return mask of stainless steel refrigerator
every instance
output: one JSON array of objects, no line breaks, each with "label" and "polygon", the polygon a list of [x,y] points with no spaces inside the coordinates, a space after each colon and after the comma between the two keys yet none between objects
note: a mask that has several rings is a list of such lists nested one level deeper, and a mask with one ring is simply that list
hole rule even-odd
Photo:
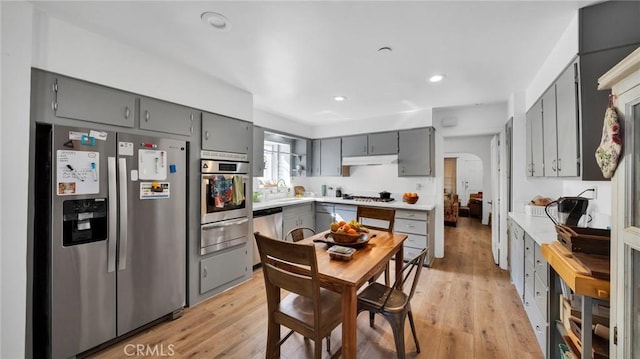
[{"label": "stainless steel refrigerator", "polygon": [[180,311],[185,304],[186,268],[186,203],[187,149],[184,141],[81,128],[38,124],[36,130],[35,192],[37,196],[34,235],[34,302],[36,307],[34,320],[35,344],[42,352],[35,354],[55,358],[66,358],[85,351],[169,314]]}]

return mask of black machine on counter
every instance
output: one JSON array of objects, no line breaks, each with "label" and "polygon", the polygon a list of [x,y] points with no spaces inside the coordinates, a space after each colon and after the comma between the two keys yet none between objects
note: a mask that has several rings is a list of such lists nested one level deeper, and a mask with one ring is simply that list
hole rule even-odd
[{"label": "black machine on counter", "polygon": [[[583,215],[586,215],[588,206],[589,199],[584,197],[561,197],[545,206],[545,212],[549,218],[553,221],[555,225],[560,225],[578,226],[579,223]],[[549,212],[549,207],[557,205],[558,218],[554,218]]]}]

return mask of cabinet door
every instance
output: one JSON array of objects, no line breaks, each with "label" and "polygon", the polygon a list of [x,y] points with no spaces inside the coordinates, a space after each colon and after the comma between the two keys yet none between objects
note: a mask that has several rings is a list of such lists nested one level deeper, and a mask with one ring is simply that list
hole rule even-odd
[{"label": "cabinet door", "polygon": [[557,177],[557,146],[556,113],[556,98],[555,83],[542,96],[542,135],[544,146],[541,148],[543,157],[544,175],[548,177]]},{"label": "cabinet door", "polygon": [[311,152],[311,160],[309,176],[321,176],[320,169],[321,163],[320,159],[321,153],[321,140],[317,139],[312,141]]},{"label": "cabinet door", "polygon": [[329,213],[321,212],[316,211],[315,216],[315,228],[317,233],[324,231],[330,228],[330,226],[333,221],[333,215]]},{"label": "cabinet door", "polygon": [[140,128],[143,129],[182,135],[190,136],[193,130],[193,125],[198,116],[199,112],[193,109],[167,102],[149,98],[140,98]]},{"label": "cabinet door", "polygon": [[543,151],[544,145],[542,127],[542,101],[538,100],[532,107],[530,110],[530,115],[528,119],[530,123],[530,130],[529,134],[531,142],[531,175],[535,177],[540,177],[544,175],[543,162]]},{"label": "cabinet door", "polygon": [[264,175],[265,164],[264,151],[264,129],[260,127],[253,126],[253,154],[252,163],[253,173],[253,177],[263,177]]},{"label": "cabinet door", "polygon": [[526,134],[525,139],[525,147],[526,167],[525,165],[526,172],[526,176],[529,177],[533,176],[533,169],[532,136],[531,137],[532,129],[532,125],[533,119],[532,120],[533,113],[533,108],[526,112],[525,127]]},{"label": "cabinet door", "polygon": [[368,146],[369,144],[368,153],[370,155],[377,155],[398,154],[398,132],[394,131],[393,132],[389,132],[372,134],[368,135]]},{"label": "cabinet door", "polygon": [[357,206],[351,205],[342,205],[339,204],[335,205],[335,220],[338,221],[344,221],[348,222],[356,218]]},{"label": "cabinet door", "polygon": [[434,176],[433,166],[434,154],[433,128],[423,128],[421,129],[399,131],[398,173],[398,177],[407,176]]},{"label": "cabinet door", "polygon": [[55,115],[59,117],[74,119],[125,127],[134,127],[135,96],[131,94],[117,90],[85,82],[59,77],[54,85],[56,90]]},{"label": "cabinet door", "polygon": [[321,139],[320,158],[321,167],[320,170],[320,174],[323,176],[341,176],[341,138],[333,138],[331,139]]},{"label": "cabinet door", "polygon": [[349,156],[362,156],[367,155],[367,135],[359,135],[357,136],[350,136],[342,138],[342,156],[346,157]]},{"label": "cabinet door", "polygon": [[248,153],[252,139],[251,126],[249,123],[239,120],[219,115],[208,113],[203,113],[202,122],[202,148],[208,150],[237,153]]},{"label": "cabinet door", "polygon": [[556,84],[556,103],[557,125],[557,170],[558,176],[579,176],[579,158],[578,101],[577,63],[574,63],[562,73]]}]

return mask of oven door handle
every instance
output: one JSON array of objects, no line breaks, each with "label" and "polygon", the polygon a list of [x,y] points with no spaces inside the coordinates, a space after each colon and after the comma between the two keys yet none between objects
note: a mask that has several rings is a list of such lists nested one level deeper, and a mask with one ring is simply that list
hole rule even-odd
[{"label": "oven door handle", "polygon": [[215,228],[226,227],[234,225],[238,225],[246,223],[249,221],[248,218],[237,219],[219,222],[203,225],[201,227],[202,230],[209,230]]}]

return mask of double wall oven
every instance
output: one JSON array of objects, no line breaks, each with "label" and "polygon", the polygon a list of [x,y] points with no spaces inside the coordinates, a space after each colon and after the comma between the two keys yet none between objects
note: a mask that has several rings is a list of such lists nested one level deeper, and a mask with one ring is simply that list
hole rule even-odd
[{"label": "double wall oven", "polygon": [[231,247],[248,242],[249,225],[246,193],[249,169],[248,155],[222,152],[202,151],[201,156],[201,250],[201,255],[213,253]]}]

